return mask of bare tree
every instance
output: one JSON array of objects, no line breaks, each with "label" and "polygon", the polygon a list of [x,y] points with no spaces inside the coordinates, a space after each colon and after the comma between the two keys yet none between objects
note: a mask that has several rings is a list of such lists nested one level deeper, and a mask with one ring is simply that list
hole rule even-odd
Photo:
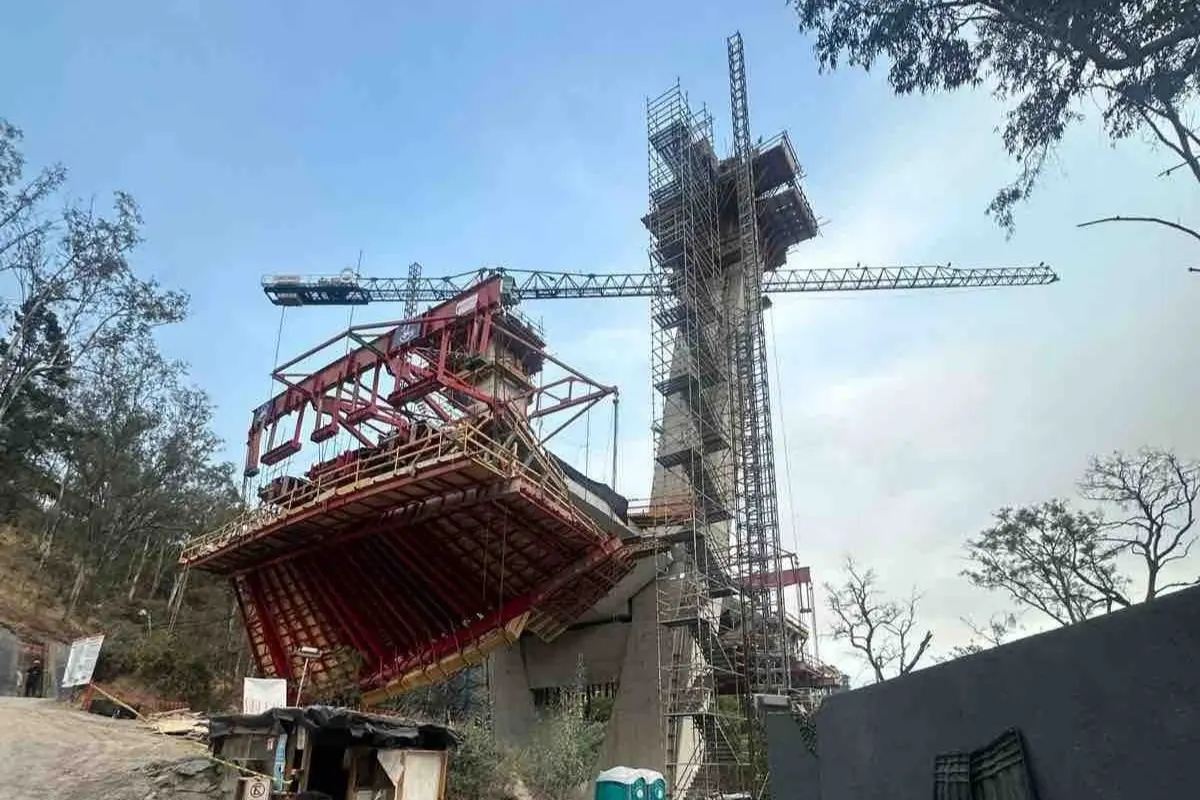
[{"label": "bare tree", "polygon": [[994,614],[984,626],[978,625],[968,618],[963,616],[962,621],[972,632],[972,637],[966,645],[957,646],[951,649],[946,660],[952,659],[981,652],[988,649],[1002,645],[1018,628],[1018,618],[1013,612]]},{"label": "bare tree", "polygon": [[843,640],[860,653],[872,670],[876,682],[911,672],[926,653],[932,640],[932,632],[927,630],[920,639],[916,638],[917,623],[916,619],[919,596],[915,590],[903,601],[887,599],[877,585],[878,577],[873,569],[862,570],[849,556],[844,563],[844,582],[838,587],[825,584],[829,608],[834,617],[832,635],[835,640]]},{"label": "bare tree", "polygon": [[1109,546],[1139,558],[1145,566],[1145,600],[1149,600],[1166,591],[1188,585],[1191,581],[1177,581],[1160,585],[1163,568],[1187,557],[1196,540],[1196,503],[1200,490],[1200,464],[1181,460],[1171,451],[1143,448],[1133,457],[1117,451],[1107,457],[1094,457],[1080,484],[1081,494],[1087,499],[1115,507],[1119,514],[1102,524],[1103,538]]},{"label": "bare tree", "polygon": [[[1163,584],[1163,569],[1188,557],[1197,537],[1196,503],[1200,490],[1200,463],[1184,461],[1171,452],[1144,448],[1133,457],[1119,452],[1093,459],[1079,486],[1083,497],[1101,504],[1095,511],[1072,511],[1064,500],[1056,500],[1018,509],[1003,509],[996,513],[997,523],[966,543],[971,566],[963,573],[972,583],[983,588],[1006,591],[1017,603],[1037,610],[1064,626],[1135,603],[1130,587],[1145,580],[1144,601],[1192,582],[1179,580]],[[1145,567],[1141,574],[1122,569],[1130,555]]]}]

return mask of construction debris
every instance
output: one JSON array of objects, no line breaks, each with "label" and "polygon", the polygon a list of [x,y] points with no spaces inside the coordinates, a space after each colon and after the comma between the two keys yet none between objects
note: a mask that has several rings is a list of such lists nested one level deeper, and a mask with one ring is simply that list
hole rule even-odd
[{"label": "construction debris", "polygon": [[206,742],[208,735],[208,720],[206,715],[186,709],[182,709],[147,716],[140,722],[140,726],[162,734],[184,738],[200,742]]}]

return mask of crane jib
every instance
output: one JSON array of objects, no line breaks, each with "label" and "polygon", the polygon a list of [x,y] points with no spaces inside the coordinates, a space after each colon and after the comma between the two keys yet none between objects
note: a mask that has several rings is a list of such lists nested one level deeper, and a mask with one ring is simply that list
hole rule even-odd
[{"label": "crane jib", "polygon": [[[262,279],[263,290],[273,304],[288,306],[359,305],[374,302],[443,302],[457,296],[479,280],[494,275],[502,276],[502,293],[506,306],[528,299],[649,298],[659,291],[658,278],[650,273],[597,274],[538,271],[481,270],[449,276],[412,278],[375,278],[350,275],[320,276],[274,275]],[[915,289],[935,289],[1043,285],[1058,281],[1058,275],[1046,264],[1024,267],[961,268],[938,265],[768,271],[762,279],[762,289],[766,294]]]}]

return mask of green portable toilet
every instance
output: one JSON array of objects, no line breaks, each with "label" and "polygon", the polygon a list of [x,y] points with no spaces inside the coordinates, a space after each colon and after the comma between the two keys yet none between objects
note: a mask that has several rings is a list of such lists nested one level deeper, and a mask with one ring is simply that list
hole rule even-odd
[{"label": "green portable toilet", "polygon": [[598,775],[596,781],[595,800],[651,800],[648,796],[648,785],[644,775],[645,771],[621,766],[617,766],[604,771]]},{"label": "green portable toilet", "polygon": [[645,769],[636,770],[644,780],[647,791],[647,796],[646,800],[666,800],[667,792],[666,782],[664,776],[655,770]]}]

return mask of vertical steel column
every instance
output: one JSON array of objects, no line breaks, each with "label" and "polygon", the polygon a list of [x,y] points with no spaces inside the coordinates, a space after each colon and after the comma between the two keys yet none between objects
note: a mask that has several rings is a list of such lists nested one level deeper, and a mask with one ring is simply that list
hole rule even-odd
[{"label": "vertical steel column", "polygon": [[[754,173],[755,148],[751,140],[743,43],[739,32],[727,39],[733,134],[737,174],[738,226],[744,309],[736,330],[736,374],[738,405],[738,504],[737,571],[744,586],[744,668],[751,693],[785,694],[790,689],[786,620],[782,588],[774,577],[780,575],[782,550],[780,540],[762,297],[763,266],[760,253]],[[748,586],[755,575],[765,579]]]},{"label": "vertical steel column", "polygon": [[411,319],[417,316],[419,290],[421,282],[422,266],[419,262],[414,262],[409,265],[404,310],[405,319]]}]

